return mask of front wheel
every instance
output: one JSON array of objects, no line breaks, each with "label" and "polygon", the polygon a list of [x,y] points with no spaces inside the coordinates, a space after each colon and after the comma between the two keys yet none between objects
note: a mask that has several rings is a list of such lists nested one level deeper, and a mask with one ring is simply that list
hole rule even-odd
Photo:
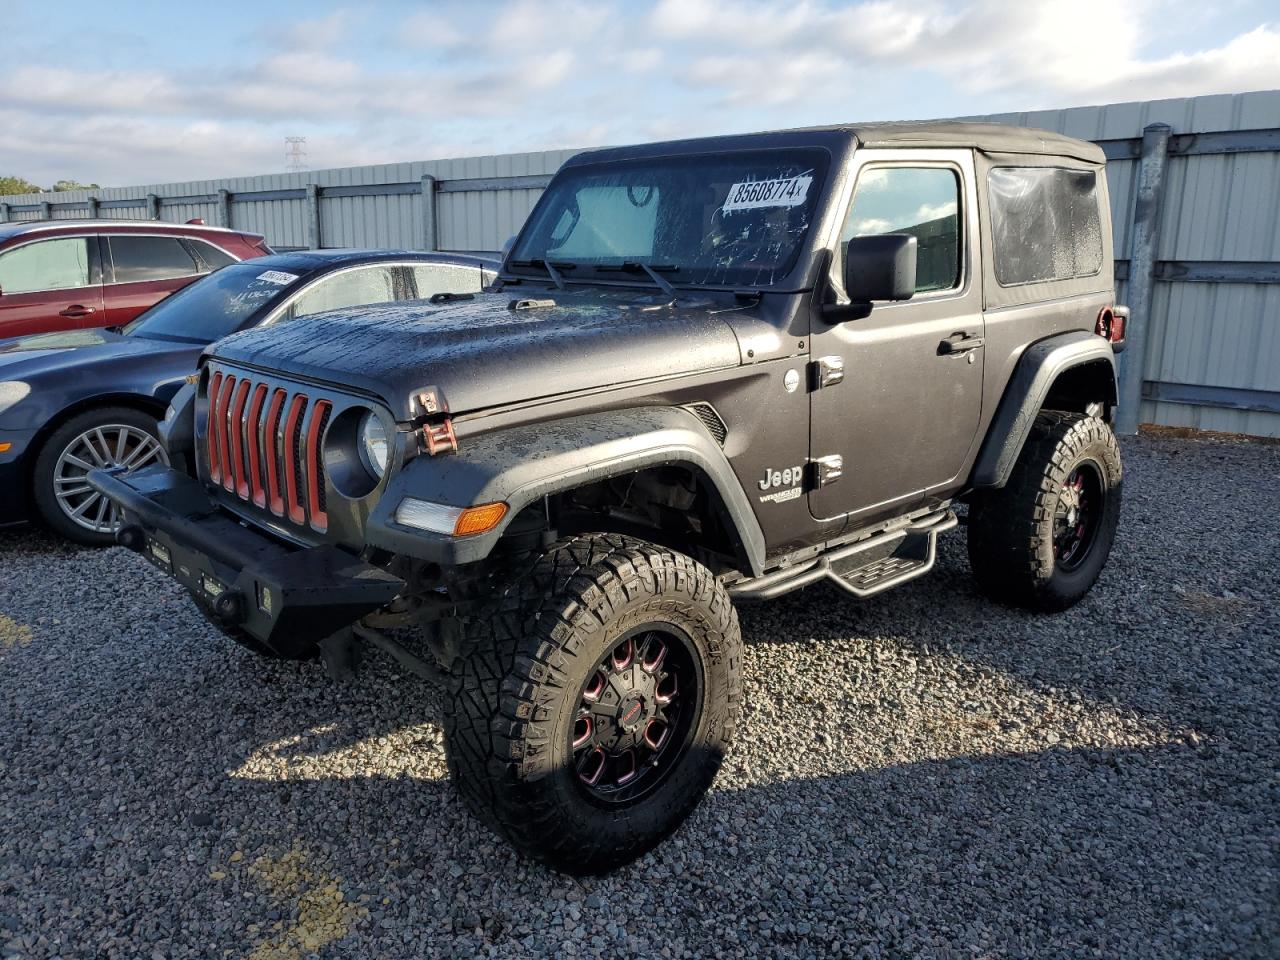
[{"label": "front wheel", "polygon": [[167,454],[158,440],[157,419],[141,411],[126,407],[106,407],[86,411],[67,420],[47,438],[36,459],[33,472],[33,499],[40,517],[52,530],[75,542],[91,546],[110,546],[121,523],[120,509],[87,484],[87,474],[94,469],[124,468],[132,470],[157,463],[168,464]]},{"label": "front wheel", "polygon": [[560,542],[512,579],[488,611],[468,622],[465,651],[452,666],[444,719],[451,772],[464,799],[482,819],[524,853],[568,874],[600,873],[632,861],[676,830],[711,785],[732,737],[740,709],[742,647],[737,618],[727,593],[708,569],[682,554],[618,535],[591,535]]},{"label": "front wheel", "polygon": [[1059,611],[1069,608],[1085,596],[1099,576],[1111,549],[1119,519],[1122,483],[1122,465],[1116,437],[1106,423],[1094,416],[1041,412],[1004,488],[980,492],[969,507],[969,562],[980,588],[992,598],[1039,611]]}]

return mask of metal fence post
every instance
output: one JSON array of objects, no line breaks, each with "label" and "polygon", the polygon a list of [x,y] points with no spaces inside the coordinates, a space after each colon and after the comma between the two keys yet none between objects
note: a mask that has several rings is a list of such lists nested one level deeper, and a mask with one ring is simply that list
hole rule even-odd
[{"label": "metal fence post", "polygon": [[225,228],[231,228],[232,224],[231,211],[231,195],[229,190],[224,188],[218,191],[218,209],[219,225]]},{"label": "metal fence post", "polygon": [[1121,378],[1116,427],[1120,434],[1135,434],[1138,427],[1146,362],[1146,353],[1155,281],[1156,260],[1160,235],[1163,186],[1171,129],[1168,124],[1156,123],[1144,127],[1137,176],[1137,194],[1130,237],[1130,261],[1127,298],[1131,313],[1126,328],[1127,349],[1121,356]]},{"label": "metal fence post", "polygon": [[10,203],[4,202],[0,204],[0,223],[10,222]]},{"label": "metal fence post", "polygon": [[437,223],[436,194],[437,183],[435,177],[431,175],[423,175],[421,179],[422,201],[422,214],[423,238],[422,249],[426,251],[436,251],[438,247],[438,227]]},{"label": "metal fence post", "polygon": [[308,246],[311,249],[321,249],[319,192],[318,184],[311,183],[306,186],[306,215]]},{"label": "metal fence post", "polygon": [[48,220],[52,218],[52,205],[48,200],[40,202],[40,218],[44,220]]},{"label": "metal fence post", "polygon": [[88,197],[86,200],[86,211],[88,219],[95,219],[99,217],[99,198],[95,197]]},{"label": "metal fence post", "polygon": [[159,197],[153,193],[149,193],[146,197],[146,206],[147,218],[150,220],[158,220],[160,216],[160,204]]}]

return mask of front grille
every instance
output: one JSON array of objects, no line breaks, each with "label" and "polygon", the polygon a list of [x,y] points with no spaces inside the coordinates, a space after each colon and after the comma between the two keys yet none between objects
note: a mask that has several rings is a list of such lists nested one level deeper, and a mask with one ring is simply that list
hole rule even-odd
[{"label": "front grille", "polygon": [[214,367],[208,380],[205,446],[210,481],[242,500],[268,510],[274,515],[322,533],[328,531],[322,441],[333,406],[331,401],[244,374],[233,373]]}]

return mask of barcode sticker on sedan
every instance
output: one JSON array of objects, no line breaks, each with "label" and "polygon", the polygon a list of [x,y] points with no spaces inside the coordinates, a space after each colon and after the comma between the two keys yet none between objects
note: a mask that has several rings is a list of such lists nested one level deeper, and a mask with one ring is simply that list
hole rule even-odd
[{"label": "barcode sticker on sedan", "polygon": [[804,204],[813,181],[812,175],[807,173],[792,177],[735,183],[728,190],[723,208],[724,213],[769,207],[789,207]]},{"label": "barcode sticker on sedan", "polygon": [[266,281],[280,285],[286,285],[297,279],[297,275],[281,271],[269,270],[257,276],[256,279]]}]

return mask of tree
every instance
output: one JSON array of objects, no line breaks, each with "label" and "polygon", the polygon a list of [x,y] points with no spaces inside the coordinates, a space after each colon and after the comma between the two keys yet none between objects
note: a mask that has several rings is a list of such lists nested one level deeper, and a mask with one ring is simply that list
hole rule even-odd
[{"label": "tree", "polygon": [[36,193],[40,192],[41,188],[19,176],[12,176],[0,175],[0,195]]},{"label": "tree", "polygon": [[96,183],[87,184],[83,184],[73,180],[58,180],[52,187],[52,192],[63,192],[76,190],[95,189],[99,189],[100,185]]}]

